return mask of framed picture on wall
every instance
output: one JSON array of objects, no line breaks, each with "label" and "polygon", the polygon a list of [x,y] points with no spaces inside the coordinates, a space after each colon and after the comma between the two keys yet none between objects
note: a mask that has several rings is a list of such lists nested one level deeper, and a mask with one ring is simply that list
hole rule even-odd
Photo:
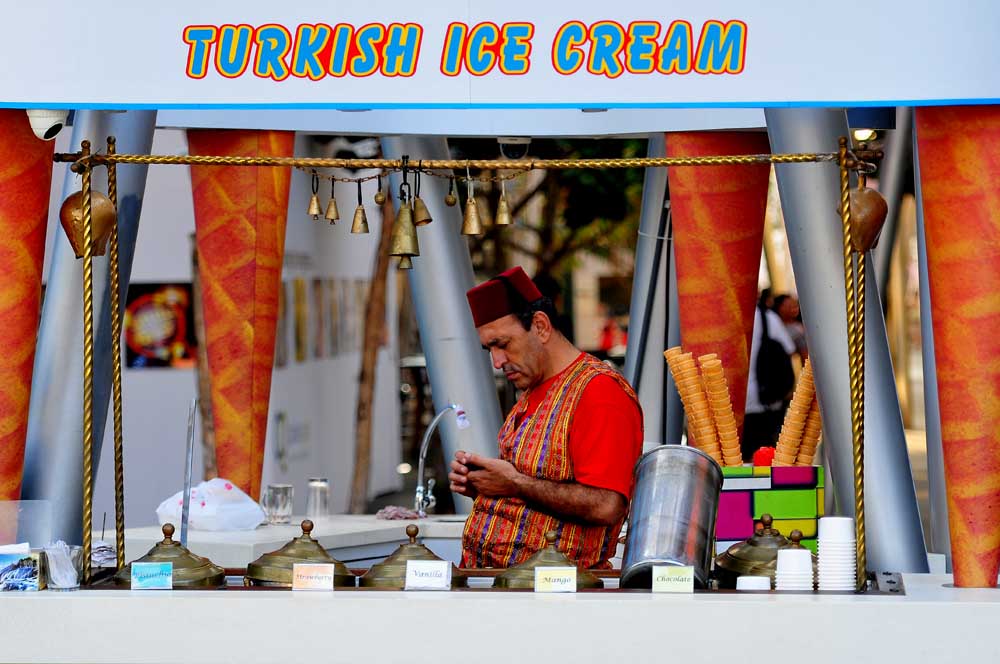
[{"label": "framed picture on wall", "polygon": [[183,368],[194,367],[196,341],[193,321],[191,283],[132,283],[129,287],[124,316],[124,339],[126,347],[126,366],[130,368],[164,367]]}]

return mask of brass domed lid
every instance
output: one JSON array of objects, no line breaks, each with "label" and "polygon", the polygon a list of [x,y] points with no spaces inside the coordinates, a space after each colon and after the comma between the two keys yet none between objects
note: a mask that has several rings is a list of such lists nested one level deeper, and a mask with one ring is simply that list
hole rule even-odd
[{"label": "brass domed lid", "polygon": [[[221,587],[225,585],[225,577],[224,570],[205,558],[191,553],[188,549],[172,539],[175,529],[172,524],[166,523],[161,527],[165,538],[158,543],[144,556],[133,562],[172,563],[172,580],[173,588],[193,588],[200,589]],[[117,586],[130,586],[132,562],[117,573],[114,578]]]},{"label": "brass domed lid", "polygon": [[[534,589],[535,569],[542,567],[578,567],[576,563],[570,560],[564,553],[559,551],[556,546],[557,534],[554,530],[545,533],[546,546],[534,554],[522,563],[505,571],[496,577],[493,584],[493,588],[522,589]],[[577,590],[592,588],[603,588],[603,582],[591,572],[577,568]]]},{"label": "brass domed lid", "polygon": [[[415,541],[420,529],[415,525],[411,524],[406,527],[406,534],[410,541],[400,545],[397,550],[380,563],[373,565],[366,574],[361,577],[360,582],[361,587],[373,587],[399,589],[403,589],[405,585],[406,571],[406,561],[411,560],[442,560],[425,546]],[[452,569],[452,588],[467,586],[467,579],[453,564]]]},{"label": "brass domed lid", "polygon": [[746,541],[735,544],[715,559],[716,567],[739,575],[768,575],[773,577],[775,568],[778,550],[789,545],[789,541],[776,529],[772,527],[773,519],[770,514],[764,513],[761,518],[762,528]]},{"label": "brass domed lid", "polygon": [[310,536],[315,524],[308,519],[301,522],[302,536],[293,539],[280,549],[263,555],[247,566],[246,580],[254,585],[290,587],[292,583],[293,567],[296,563],[334,564],[334,585],[338,587],[354,587],[356,578],[343,563],[330,556],[320,543]]}]

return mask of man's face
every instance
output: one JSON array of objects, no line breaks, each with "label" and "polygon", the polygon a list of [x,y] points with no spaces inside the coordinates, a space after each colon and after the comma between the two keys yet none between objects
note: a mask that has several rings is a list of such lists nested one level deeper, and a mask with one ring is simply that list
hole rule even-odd
[{"label": "man's face", "polygon": [[476,328],[484,349],[490,352],[493,367],[503,370],[507,379],[520,391],[539,384],[544,376],[546,350],[533,325],[531,330],[525,330],[516,316],[509,315]]}]

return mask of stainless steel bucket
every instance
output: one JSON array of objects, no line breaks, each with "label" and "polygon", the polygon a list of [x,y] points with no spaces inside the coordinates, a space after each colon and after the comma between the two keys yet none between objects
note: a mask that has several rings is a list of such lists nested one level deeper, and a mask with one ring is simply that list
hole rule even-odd
[{"label": "stainless steel bucket", "polygon": [[652,567],[656,565],[694,566],[696,584],[705,588],[708,580],[719,497],[723,480],[721,468],[710,456],[694,448],[678,445],[663,445],[644,454],[637,463],[635,470],[635,490],[630,509],[620,586],[634,588],[651,587]]}]

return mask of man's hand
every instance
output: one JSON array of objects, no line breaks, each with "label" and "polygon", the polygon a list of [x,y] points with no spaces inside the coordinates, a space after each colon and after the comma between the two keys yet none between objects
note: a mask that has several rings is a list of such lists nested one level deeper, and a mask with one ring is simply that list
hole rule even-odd
[{"label": "man's hand", "polygon": [[468,477],[470,470],[468,464],[468,458],[472,455],[462,450],[458,450],[450,464],[449,481],[449,487],[451,491],[474,499],[477,495],[476,488],[469,481]]},{"label": "man's hand", "polygon": [[519,483],[522,476],[511,463],[500,459],[483,457],[473,453],[465,453],[465,466],[470,469],[467,474],[468,482],[472,484],[478,494],[493,498],[506,497],[517,497],[519,493]]}]

